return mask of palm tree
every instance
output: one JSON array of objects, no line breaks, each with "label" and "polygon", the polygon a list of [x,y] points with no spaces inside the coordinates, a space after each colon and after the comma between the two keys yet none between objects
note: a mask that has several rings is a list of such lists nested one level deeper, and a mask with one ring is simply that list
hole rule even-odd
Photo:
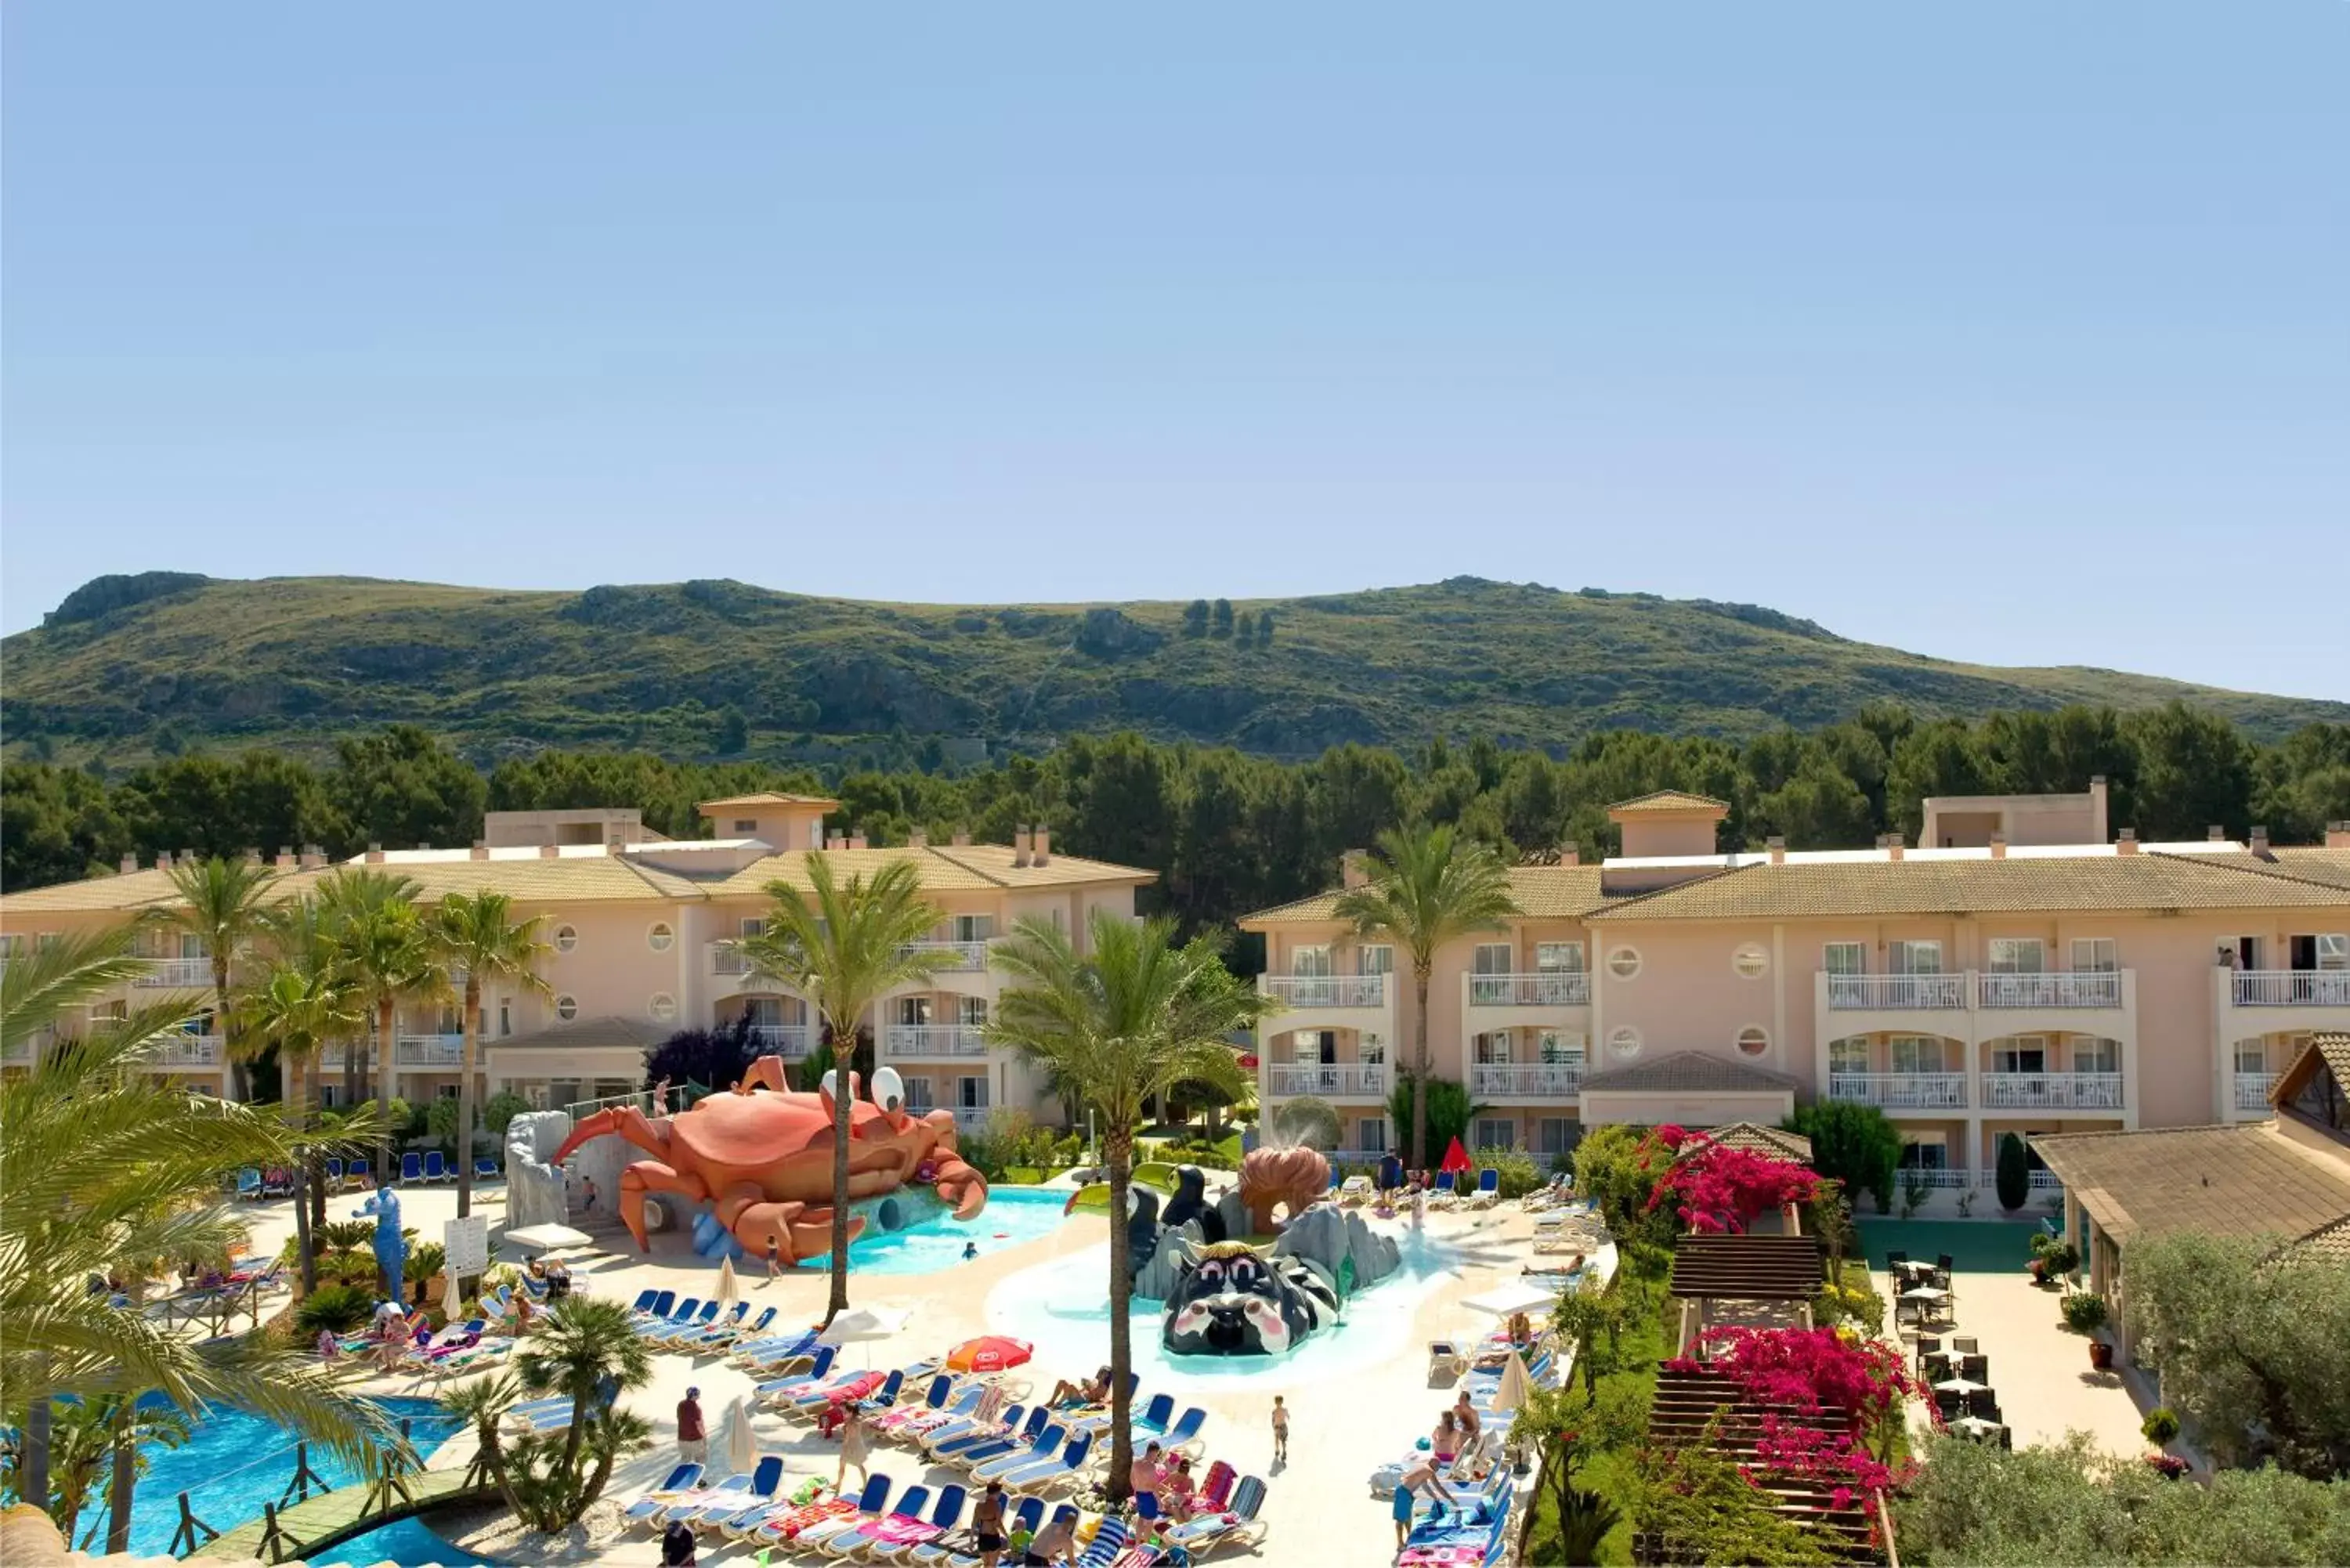
[{"label": "palm tree", "polygon": [[[573,1295],[557,1303],[538,1325],[515,1362],[516,1373],[473,1380],[443,1401],[452,1415],[473,1425],[480,1440],[480,1456],[510,1508],[534,1528],[550,1533],[568,1529],[600,1495],[619,1455],[643,1446],[650,1429],[639,1417],[616,1407],[617,1394],[647,1382],[653,1366],[651,1348],[638,1333],[627,1307],[608,1298]],[[573,1417],[561,1434],[533,1434],[507,1446],[499,1424],[522,1387],[571,1397]]]},{"label": "palm tree", "polygon": [[211,857],[200,862],[182,860],[168,873],[182,902],[166,915],[171,924],[197,940],[210,956],[215,1018],[219,1021],[231,1075],[231,1097],[241,1103],[250,1098],[250,1079],[233,1032],[230,992],[232,966],[237,950],[262,929],[271,899],[267,896],[276,873],[259,860]]},{"label": "palm tree", "polygon": [[1147,1102],[1191,1080],[1236,1094],[1245,1075],[1228,1040],[1254,1024],[1270,1002],[1225,967],[1218,941],[1205,936],[1179,946],[1171,919],[1139,923],[1097,909],[1087,929],[1087,953],[1079,954],[1066,932],[1037,919],[1021,921],[995,958],[1016,982],[1001,996],[987,1031],[990,1043],[1014,1048],[1026,1063],[1077,1088],[1095,1114],[1109,1190],[1110,1252],[1108,1288],[1111,1341],[1113,1448],[1106,1483],[1115,1498],[1127,1495],[1132,1459],[1129,1388],[1132,1272],[1125,1222],[1133,1156]]},{"label": "palm tree", "polygon": [[[93,1027],[39,1054],[30,1070],[0,1083],[0,1168],[7,1170],[8,1199],[0,1206],[0,1383],[10,1408],[26,1412],[20,1495],[40,1506],[48,1502],[49,1401],[62,1393],[88,1399],[159,1390],[191,1415],[210,1400],[246,1407],[354,1458],[383,1436],[381,1418],[339,1397],[305,1352],[274,1347],[264,1337],[201,1347],[140,1313],[118,1311],[83,1282],[125,1265],[224,1252],[243,1229],[212,1201],[238,1168],[294,1163],[296,1136],[276,1116],[241,1104],[196,1097],[156,1083],[149,1071],[161,1037],[189,1021],[189,1009],[167,1002]],[[0,969],[0,1049],[31,1044],[137,973],[127,929],[99,936],[66,938]]]},{"label": "palm tree", "polygon": [[1411,962],[1416,1001],[1414,1051],[1409,1069],[1414,1086],[1410,1147],[1418,1167],[1427,1168],[1425,1084],[1431,1068],[1429,1034],[1429,994],[1436,954],[1445,944],[1474,932],[1501,929],[1505,919],[1521,912],[1511,892],[1507,869],[1488,845],[1458,837],[1451,826],[1439,825],[1409,831],[1387,830],[1379,836],[1378,851],[1368,857],[1367,885],[1342,892],[1334,913],[1363,935],[1384,935],[1406,950]]},{"label": "palm tree", "polygon": [[[296,1128],[306,1131],[318,1110],[317,1059],[327,1041],[347,1035],[362,1019],[348,976],[321,947],[281,957],[260,983],[239,999],[237,1012],[240,1024],[276,1046],[286,1075],[284,1106]],[[313,1194],[323,1199],[321,1157],[312,1149],[301,1163],[303,1189],[295,1197],[302,1292],[307,1296],[317,1286]]]},{"label": "palm tree", "polygon": [[554,950],[536,939],[540,917],[515,920],[509,896],[486,890],[471,895],[452,893],[433,911],[428,930],[434,954],[449,970],[463,971],[463,1044],[457,1147],[458,1217],[469,1215],[473,1178],[473,1134],[475,1117],[475,1085],[484,981],[492,980],[546,996],[553,990],[536,970]]},{"label": "palm tree", "polygon": [[[953,961],[949,953],[923,944],[944,913],[921,897],[920,875],[911,860],[892,861],[868,881],[858,875],[836,883],[831,864],[820,851],[804,857],[810,888],[806,892],[781,878],[766,885],[773,904],[764,931],[737,944],[752,972],[788,986],[814,1003],[837,1055],[853,1065],[859,1022],[866,1012],[890,992],[920,982]],[[831,1284],[826,1324],[847,1307],[848,1174],[852,1096],[845,1075],[835,1080],[834,1181],[830,1255]]]},{"label": "palm tree", "polygon": [[[353,971],[365,1004],[376,1023],[379,1077],[376,1096],[384,1118],[375,1154],[376,1169],[390,1169],[390,1108],[396,1082],[396,1013],[401,1000],[434,995],[442,986],[422,919],[414,902],[419,887],[411,877],[362,867],[340,867],[320,881],[315,893],[323,917],[341,954]],[[365,1044],[353,1040],[345,1054],[346,1099],[355,1103]]]}]

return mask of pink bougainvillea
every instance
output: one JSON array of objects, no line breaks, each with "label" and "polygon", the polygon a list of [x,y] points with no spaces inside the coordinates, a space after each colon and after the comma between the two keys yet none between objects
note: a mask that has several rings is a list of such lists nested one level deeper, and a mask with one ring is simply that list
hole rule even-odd
[{"label": "pink bougainvillea", "polygon": [[1917,1467],[1907,1461],[1899,1470],[1877,1459],[1851,1433],[1833,1434],[1820,1428],[1782,1421],[1778,1417],[1766,1415],[1755,1448],[1755,1464],[1739,1467],[1751,1484],[1765,1474],[1796,1476],[1831,1487],[1832,1507],[1847,1508],[1856,1496],[1888,1490],[1911,1479]]},{"label": "pink bougainvillea", "polygon": [[1700,1340],[1709,1351],[1708,1369],[1729,1378],[1756,1403],[1790,1406],[1811,1412],[1842,1411],[1864,1426],[1872,1424],[1906,1397],[1925,1392],[1909,1372],[1899,1351],[1877,1340],[1847,1345],[1831,1328],[1800,1329],[1719,1326],[1706,1330]]},{"label": "pink bougainvillea", "polygon": [[[1789,1204],[1809,1202],[1824,1189],[1821,1178],[1806,1167],[1682,1134],[1695,1147],[1674,1162],[1655,1185],[1647,1207],[1652,1211],[1669,1199],[1678,1199],[1675,1212],[1692,1231],[1709,1233],[1727,1231],[1742,1233],[1758,1217]],[[1659,1127],[1657,1137],[1683,1133],[1679,1127]]]}]

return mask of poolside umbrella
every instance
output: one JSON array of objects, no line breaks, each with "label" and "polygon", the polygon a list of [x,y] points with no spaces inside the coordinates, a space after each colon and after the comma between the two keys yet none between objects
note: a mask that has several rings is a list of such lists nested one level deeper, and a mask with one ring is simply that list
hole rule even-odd
[{"label": "poolside umbrella", "polygon": [[739,1395],[727,1406],[723,1449],[729,1473],[738,1474],[754,1471],[758,1459],[758,1442],[753,1427],[754,1417],[748,1397]]},{"label": "poolside umbrella", "polygon": [[504,1234],[504,1240],[510,1243],[540,1252],[590,1246],[594,1239],[584,1231],[558,1223],[549,1223],[516,1230],[508,1230]]},{"label": "poolside umbrella", "polygon": [[869,1307],[850,1309],[838,1314],[818,1336],[818,1345],[836,1346],[889,1339],[902,1330],[910,1314],[904,1310]]},{"label": "poolside umbrella", "polygon": [[1007,1336],[986,1335],[956,1345],[948,1355],[947,1365],[951,1370],[984,1373],[1002,1371],[1027,1363],[1033,1355],[1033,1346],[1027,1342]]},{"label": "poolside umbrella", "polygon": [[1518,1314],[1549,1310],[1556,1304],[1558,1293],[1554,1289],[1545,1288],[1522,1278],[1503,1283],[1480,1295],[1470,1297],[1462,1303],[1469,1309],[1503,1318]]},{"label": "poolside umbrella", "polygon": [[1474,1169],[1473,1162],[1457,1135],[1450,1142],[1440,1166],[1440,1170],[1452,1172],[1456,1175]]},{"label": "poolside umbrella", "polygon": [[1523,1404],[1532,1390],[1531,1377],[1522,1355],[1513,1349],[1492,1397],[1492,1407],[1497,1411],[1514,1410]]},{"label": "poolside umbrella", "polygon": [[716,1288],[716,1298],[722,1310],[733,1304],[739,1297],[739,1286],[732,1257],[730,1253],[722,1260]]}]

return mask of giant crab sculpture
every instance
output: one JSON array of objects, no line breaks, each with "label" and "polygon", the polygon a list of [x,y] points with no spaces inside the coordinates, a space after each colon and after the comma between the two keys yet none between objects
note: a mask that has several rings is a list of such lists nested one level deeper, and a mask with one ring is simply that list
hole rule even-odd
[{"label": "giant crab sculpture", "polygon": [[[715,1217],[752,1257],[764,1256],[771,1242],[785,1262],[830,1251],[836,1108],[833,1074],[813,1094],[788,1090],[780,1057],[758,1058],[733,1092],[712,1094],[675,1116],[650,1117],[633,1107],[607,1108],[582,1118],[553,1158],[557,1164],[592,1137],[615,1134],[655,1156],[623,1167],[616,1208],[641,1252],[649,1250],[643,1209],[649,1193],[662,1192],[712,1204]],[[875,1075],[873,1100],[858,1098],[859,1078],[852,1073],[848,1195],[857,1199],[894,1192],[910,1179],[926,1182],[966,1220],[979,1213],[988,1197],[984,1179],[956,1153],[953,1116],[942,1109],[917,1116],[904,1110],[902,1084],[895,1071],[884,1067]],[[851,1215],[848,1234],[853,1240],[864,1228],[863,1216]]]}]

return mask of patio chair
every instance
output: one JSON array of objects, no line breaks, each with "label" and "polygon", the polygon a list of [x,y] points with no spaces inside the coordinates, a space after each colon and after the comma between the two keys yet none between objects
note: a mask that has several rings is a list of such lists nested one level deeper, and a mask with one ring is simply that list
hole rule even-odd
[{"label": "patio chair", "polygon": [[442,1182],[450,1179],[453,1174],[439,1150],[427,1151],[424,1159],[424,1167],[421,1179],[428,1183]]},{"label": "patio chair", "polygon": [[1971,1335],[1953,1336],[1949,1346],[1954,1352],[1960,1355],[1974,1355],[1979,1353],[1979,1337]]},{"label": "patio chair", "polygon": [[1908,1255],[1904,1251],[1890,1251],[1887,1255],[1887,1272],[1889,1277],[1898,1277],[1900,1272],[1900,1266],[1908,1261]]},{"label": "patio chair", "polygon": [[400,1155],[400,1179],[404,1183],[414,1184],[421,1181],[423,1178],[423,1167],[421,1155],[413,1150]]},{"label": "patio chair", "polygon": [[1951,1254],[1939,1253],[1936,1261],[1936,1267],[1939,1273],[1947,1277],[1954,1272],[1954,1261]]},{"label": "patio chair", "polygon": [[330,1157],[325,1160],[325,1177],[331,1189],[340,1188],[344,1177],[344,1162],[339,1157]]},{"label": "patio chair", "polygon": [[1937,1389],[1932,1392],[1937,1413],[1945,1424],[1957,1420],[1965,1413],[1965,1405],[1962,1397],[1955,1392],[1948,1392]]},{"label": "patio chair", "polygon": [[370,1161],[363,1158],[354,1158],[348,1161],[346,1170],[346,1181],[352,1186],[363,1187],[372,1185],[372,1173]]},{"label": "patio chair", "polygon": [[1983,1383],[1989,1383],[1988,1356],[1981,1354],[1961,1354],[1960,1359],[1960,1376],[1970,1381]]},{"label": "patio chair", "polygon": [[494,1158],[488,1157],[477,1157],[473,1163],[474,1174],[476,1181],[494,1180],[499,1179],[502,1174]]},{"label": "patio chair", "polygon": [[1922,1364],[1928,1357],[1940,1355],[1944,1349],[1940,1335],[1920,1335],[1917,1344],[1916,1352],[1918,1361]]},{"label": "patio chair", "polygon": [[1966,1398],[1967,1413],[1978,1419],[1999,1422],[2003,1420],[1995,1391],[1987,1389],[1968,1395]]},{"label": "patio chair", "polygon": [[236,1195],[240,1199],[247,1201],[258,1201],[264,1197],[264,1179],[262,1172],[258,1168],[248,1168],[238,1171]]}]

